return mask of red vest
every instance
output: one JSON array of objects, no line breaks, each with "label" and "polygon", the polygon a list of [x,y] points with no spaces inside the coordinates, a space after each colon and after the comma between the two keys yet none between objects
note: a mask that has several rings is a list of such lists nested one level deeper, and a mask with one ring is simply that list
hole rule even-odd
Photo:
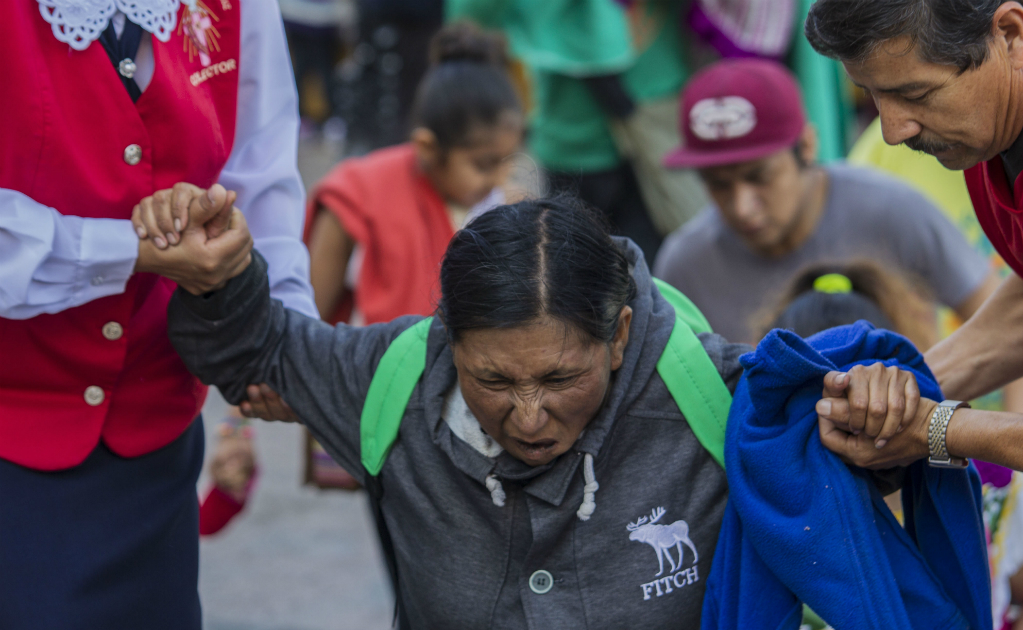
[{"label": "red vest", "polygon": [[1016,274],[1023,276],[1023,176],[1017,179],[1014,186],[1010,187],[1000,156],[996,156],[992,160],[980,163],[964,172],[967,186],[979,223],[995,249]]},{"label": "red vest", "polygon": [[[239,0],[206,0],[218,38],[210,56],[201,56],[184,30],[176,27],[167,44],[152,37],[156,74],[137,103],[133,103],[99,41],[80,52],[55,39],[35,0],[5,0],[0,29],[0,80],[5,96],[0,99],[0,188],[14,189],[64,214],[92,218],[129,219],[134,205],[153,192],[184,180],[204,188],[216,182],[233,146],[237,105],[240,41]],[[0,458],[40,470],[59,470],[80,464],[102,439],[117,454],[133,458],[173,442],[199,413],[207,391],[186,369],[170,344],[166,333],[166,307],[176,284],[152,274],[134,274],[123,294],[103,298],[59,313],[19,321],[0,318]],[[141,146],[141,161],[132,160],[129,145]]]}]

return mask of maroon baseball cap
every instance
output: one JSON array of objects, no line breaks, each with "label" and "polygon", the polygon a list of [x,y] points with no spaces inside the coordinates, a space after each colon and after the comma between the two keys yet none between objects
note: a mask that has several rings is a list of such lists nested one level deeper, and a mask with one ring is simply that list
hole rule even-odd
[{"label": "maroon baseball cap", "polygon": [[664,157],[664,165],[670,168],[704,168],[755,160],[795,145],[806,124],[800,89],[794,76],[783,66],[775,62],[758,59],[730,59],[718,62],[695,74],[683,91],[680,116],[680,127],[684,140],[684,145]]}]

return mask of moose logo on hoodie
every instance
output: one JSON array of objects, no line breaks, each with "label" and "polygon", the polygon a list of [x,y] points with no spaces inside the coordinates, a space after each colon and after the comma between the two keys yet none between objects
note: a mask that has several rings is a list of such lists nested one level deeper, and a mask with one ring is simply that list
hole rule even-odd
[{"label": "moose logo on hoodie", "polygon": [[[667,511],[663,506],[652,510],[650,517],[644,515],[634,523],[629,523],[626,529],[630,532],[629,540],[648,544],[653,548],[657,556],[659,569],[655,577],[661,576],[664,572],[664,561],[666,557],[670,566],[670,575],[642,585],[644,600],[650,600],[655,590],[657,598],[699,580],[696,564],[699,558],[697,550],[689,537],[689,525],[683,520],[678,520],[668,526],[657,523]],[[693,552],[692,568],[683,570],[684,549],[683,544]],[[671,552],[674,547],[678,554],[677,563]]]}]

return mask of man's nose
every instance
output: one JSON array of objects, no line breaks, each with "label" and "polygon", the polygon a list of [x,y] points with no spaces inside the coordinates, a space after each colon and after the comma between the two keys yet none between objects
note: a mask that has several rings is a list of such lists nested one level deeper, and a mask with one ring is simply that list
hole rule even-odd
[{"label": "man's nose", "polygon": [[922,127],[909,114],[906,109],[888,99],[876,99],[876,104],[879,111],[883,137],[886,143],[893,146],[900,144],[920,134]]},{"label": "man's nose", "polygon": [[755,187],[744,182],[737,183],[734,190],[733,205],[734,211],[737,217],[743,221],[749,221],[755,218],[760,210],[760,203]]}]

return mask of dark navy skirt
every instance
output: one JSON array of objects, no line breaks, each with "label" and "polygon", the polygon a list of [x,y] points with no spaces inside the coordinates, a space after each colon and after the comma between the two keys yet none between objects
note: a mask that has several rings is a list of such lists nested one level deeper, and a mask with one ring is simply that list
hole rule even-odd
[{"label": "dark navy skirt", "polygon": [[79,467],[59,472],[39,472],[0,459],[0,628],[6,630],[73,629],[136,630],[200,630],[201,614],[198,592],[198,504],[195,485],[203,463],[204,435],[201,417],[170,445],[142,457],[127,459],[116,455],[101,443]]}]

